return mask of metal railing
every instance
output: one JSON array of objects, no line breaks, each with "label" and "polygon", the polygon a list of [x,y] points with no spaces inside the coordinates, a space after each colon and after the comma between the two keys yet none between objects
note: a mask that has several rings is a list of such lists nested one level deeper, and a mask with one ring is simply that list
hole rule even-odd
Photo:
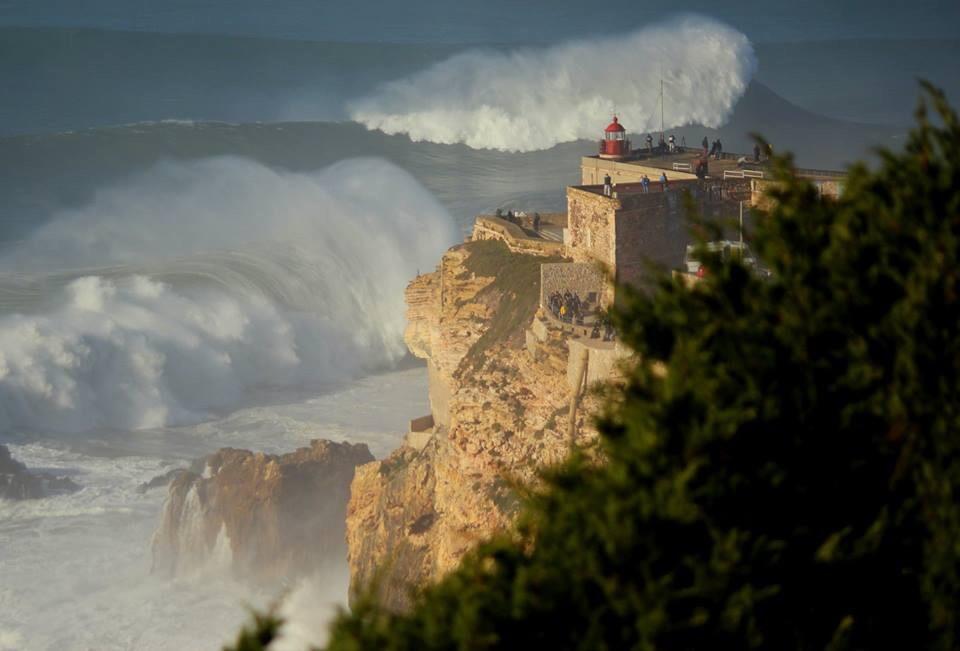
[{"label": "metal railing", "polygon": [[764,179],[764,172],[759,170],[753,170],[746,169],[742,170],[724,170],[723,179],[743,179],[745,178]]}]

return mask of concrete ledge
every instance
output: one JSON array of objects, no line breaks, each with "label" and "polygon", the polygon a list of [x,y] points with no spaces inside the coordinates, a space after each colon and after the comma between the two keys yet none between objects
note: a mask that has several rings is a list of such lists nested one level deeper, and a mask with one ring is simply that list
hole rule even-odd
[{"label": "concrete ledge", "polygon": [[544,328],[552,327],[560,331],[565,334],[570,335],[574,338],[584,338],[589,340],[593,329],[592,325],[588,326],[584,325],[582,326],[564,322],[557,318],[548,310],[542,310],[543,319],[545,320]]},{"label": "concrete ledge", "polygon": [[525,344],[528,351],[533,358],[536,359],[539,351],[539,342],[537,337],[531,329],[525,329]]},{"label": "concrete ledge", "polygon": [[556,256],[561,258],[564,254],[564,243],[530,236],[521,228],[515,224],[499,218],[490,216],[479,216],[475,219],[472,240],[499,240],[504,242],[510,250],[516,253],[549,257]]},{"label": "concrete ledge", "polygon": [[539,318],[535,318],[532,323],[530,329],[532,333],[538,341],[542,343],[547,341],[549,335],[548,331],[548,327],[545,321],[544,321]]}]

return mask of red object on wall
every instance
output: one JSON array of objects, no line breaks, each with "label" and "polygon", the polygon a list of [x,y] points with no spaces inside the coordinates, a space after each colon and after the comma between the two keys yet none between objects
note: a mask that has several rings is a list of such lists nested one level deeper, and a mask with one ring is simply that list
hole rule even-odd
[{"label": "red object on wall", "polygon": [[604,129],[604,136],[600,143],[599,154],[601,158],[625,158],[629,156],[630,152],[630,141],[626,139],[626,130],[619,122],[617,116],[613,116],[613,121]]}]

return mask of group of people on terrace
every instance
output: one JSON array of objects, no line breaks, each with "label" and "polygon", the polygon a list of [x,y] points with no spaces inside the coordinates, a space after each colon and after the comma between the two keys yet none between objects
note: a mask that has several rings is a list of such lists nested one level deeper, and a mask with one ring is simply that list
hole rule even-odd
[{"label": "group of people on terrace", "polygon": [[603,341],[611,341],[615,339],[615,333],[612,322],[605,310],[592,308],[590,300],[585,301],[581,299],[578,293],[567,290],[563,292],[555,291],[549,295],[547,307],[552,315],[564,323],[581,326],[585,326],[585,319],[591,315],[596,314],[591,331],[590,338],[595,339],[602,338]]},{"label": "group of people on terrace", "polygon": [[602,338],[605,342],[614,340],[616,336],[611,319],[605,311],[601,311],[591,331],[590,339],[595,339]]},{"label": "group of people on terrace", "polygon": [[[703,154],[703,158],[712,158],[716,160],[723,158],[723,144],[718,137],[713,143],[712,145],[705,135],[703,140],[700,144],[702,149],[701,154]],[[708,153],[707,149],[708,145],[710,149]]]},{"label": "group of people on terrace", "polygon": [[[525,211],[515,211],[509,210],[504,214],[501,208],[497,208],[495,214],[496,217],[503,219],[525,229],[528,216]],[[541,217],[539,213],[535,212],[530,220],[530,225],[534,231],[539,232],[541,225]]]},{"label": "group of people on terrace", "polygon": [[660,134],[657,148],[655,149],[653,143],[653,134],[647,133],[645,140],[648,152],[652,156],[655,152],[664,153],[673,153],[686,148],[686,141],[685,136],[681,136],[679,148],[677,142],[676,137],[672,134],[667,137],[666,142],[664,139],[664,134]]},{"label": "group of people on terrace", "polygon": [[548,298],[548,308],[553,315],[563,322],[578,325],[584,325],[584,319],[589,311],[587,303],[583,301],[577,293],[567,290],[563,292],[556,291],[550,294]]}]

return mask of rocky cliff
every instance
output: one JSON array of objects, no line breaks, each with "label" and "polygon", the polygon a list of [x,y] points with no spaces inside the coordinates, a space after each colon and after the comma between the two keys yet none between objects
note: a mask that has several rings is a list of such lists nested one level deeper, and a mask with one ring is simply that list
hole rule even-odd
[{"label": "rocky cliff", "polygon": [[222,449],[206,458],[202,473],[185,471],[173,476],[159,527],[153,538],[153,571],[174,575],[201,569],[213,564],[233,571],[235,575],[252,580],[274,580],[310,573],[329,563],[341,563],[346,554],[344,523],[350,483],[356,466],[372,461],[373,457],[365,445],[314,440],[309,447],[279,456],[228,448]]},{"label": "rocky cliff", "polygon": [[352,594],[366,585],[376,585],[381,602],[400,610],[408,603],[409,589],[444,575],[475,544],[511,522],[518,505],[513,485],[535,481],[537,469],[563,459],[573,438],[581,445],[596,435],[586,414],[596,407],[596,398],[588,395],[570,424],[569,408],[574,394],[568,381],[569,346],[560,332],[541,326],[537,344],[528,346],[530,326],[538,310],[540,264],[558,259],[511,253],[501,241],[473,241],[448,250],[435,272],[419,276],[408,286],[406,297],[409,308],[406,341],[411,351],[428,362],[431,408],[435,427],[425,443],[401,447],[386,459],[357,468],[346,518]]}]

